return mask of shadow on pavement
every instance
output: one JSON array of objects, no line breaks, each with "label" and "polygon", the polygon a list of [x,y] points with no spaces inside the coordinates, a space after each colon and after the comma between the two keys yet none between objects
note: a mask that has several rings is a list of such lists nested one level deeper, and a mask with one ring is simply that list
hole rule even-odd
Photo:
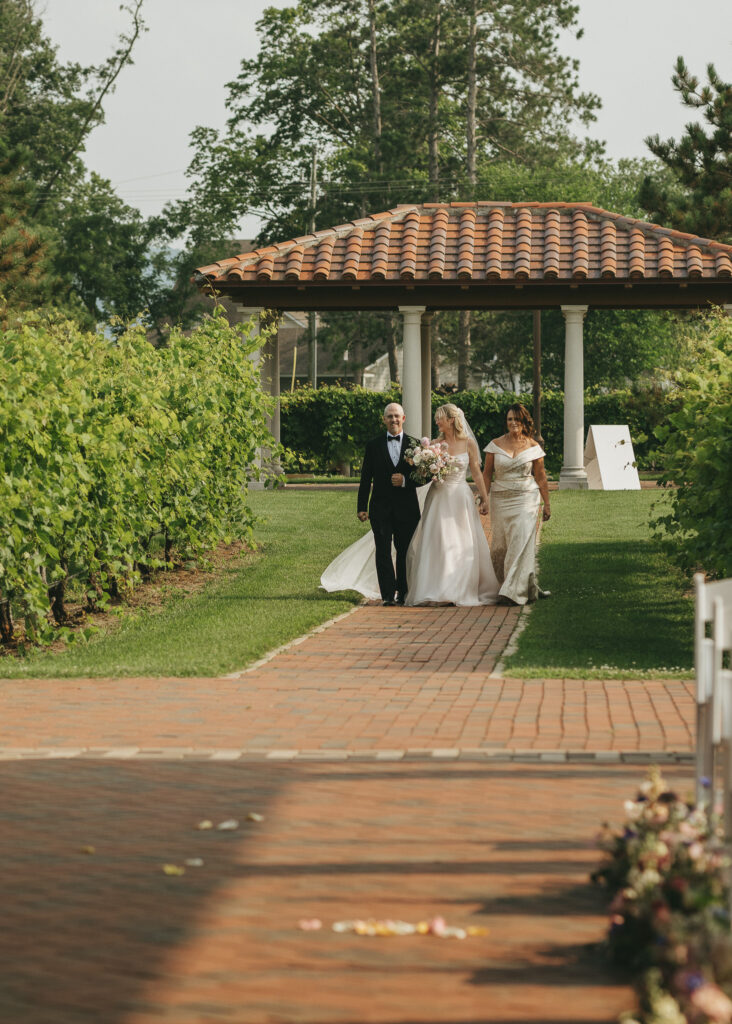
[{"label": "shadow on pavement", "polygon": [[[141,991],[164,971],[168,951],[183,943],[217,887],[235,870],[257,825],[244,822],[248,810],[265,814],[281,782],[276,772],[232,773],[228,766],[140,762],[74,761],[14,761],[1,764],[0,904],[4,921],[0,933],[0,1018],[8,1024],[63,1024],[67,1021],[122,1022],[139,1001]],[[238,831],[198,831],[195,825],[206,818],[216,823],[235,817],[242,822]],[[204,867],[187,869],[183,877],[164,875],[163,864],[182,865],[186,858],[203,858]]]},{"label": "shadow on pavement", "polygon": [[[580,890],[592,856],[583,845],[599,820],[627,795],[629,769],[563,771],[483,766],[470,771],[448,764],[428,773],[418,764],[359,766],[165,760],[26,760],[0,763],[0,1020],[9,1024],[152,1024],[162,1018],[176,1024],[264,1024],[406,1023],[463,1024],[561,1021],[562,991],[568,990],[575,1023],[609,1021],[629,1005],[629,995],[588,944],[601,940],[605,922],[598,901]],[[489,934],[458,941],[419,935],[381,939],[332,930],[335,921],[374,916],[416,922],[438,914],[455,926],[487,925]],[[197,830],[200,820],[220,821],[238,819],[236,831]],[[180,876],[164,874],[163,864],[182,866],[192,857],[205,862]],[[321,918],[322,929],[303,932],[298,921]],[[264,821],[246,821],[250,811],[264,816]]]}]

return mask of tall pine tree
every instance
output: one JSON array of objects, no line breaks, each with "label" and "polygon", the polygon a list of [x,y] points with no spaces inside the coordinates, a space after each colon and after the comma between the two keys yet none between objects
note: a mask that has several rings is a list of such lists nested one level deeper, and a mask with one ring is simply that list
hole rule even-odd
[{"label": "tall pine tree", "polygon": [[51,232],[34,219],[31,213],[36,193],[23,173],[22,152],[17,150],[0,159],[0,321],[8,309],[21,310],[49,300],[57,283],[51,267]]},{"label": "tall pine tree", "polygon": [[708,84],[701,86],[699,80],[689,72],[682,57],[678,57],[672,83],[686,107],[703,113],[706,126],[694,122],[687,124],[684,134],[678,142],[671,139],[663,141],[656,134],[645,141],[654,154],[672,173],[679,187],[670,187],[649,176],[645,179],[640,196],[642,204],[655,221],[676,229],[720,241],[732,242],[732,84],[722,81],[711,63],[707,68]]}]

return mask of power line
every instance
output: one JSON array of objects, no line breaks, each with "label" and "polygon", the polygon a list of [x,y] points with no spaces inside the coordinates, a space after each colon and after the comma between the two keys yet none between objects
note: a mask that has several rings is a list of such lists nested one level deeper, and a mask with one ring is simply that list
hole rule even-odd
[{"label": "power line", "polygon": [[[387,179],[373,180],[369,179],[358,182],[344,182],[336,180],[319,180],[318,185],[320,192],[324,189],[330,193],[374,192],[390,188],[425,188],[435,185],[426,179]],[[249,196],[267,197],[274,193],[295,194],[310,192],[310,181],[298,180],[290,183],[268,185],[266,189],[248,191]],[[191,186],[183,190],[158,188],[124,191],[119,193],[129,196],[153,196],[170,194],[174,191],[184,195],[190,194]],[[446,177],[439,180],[438,185],[453,187],[472,184],[468,178]],[[218,191],[214,194],[225,196],[240,195],[239,190]],[[55,195],[55,191],[39,190],[36,195]],[[163,174],[145,177],[157,177]],[[126,179],[132,181],[138,179]]]},{"label": "power line", "polygon": [[165,176],[172,174],[180,174],[185,173],[186,168],[178,168],[178,169],[130,178],[110,182],[115,187],[120,184],[123,184],[135,181],[144,180]]}]

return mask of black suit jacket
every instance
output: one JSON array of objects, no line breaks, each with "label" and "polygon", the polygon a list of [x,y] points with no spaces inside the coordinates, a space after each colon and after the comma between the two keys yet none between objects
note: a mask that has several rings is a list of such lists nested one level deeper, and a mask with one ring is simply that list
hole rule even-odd
[{"label": "black suit jacket", "polygon": [[[413,468],[404,457],[404,449],[419,444],[415,439],[403,434],[399,461],[394,465],[388,451],[386,430],[380,436],[369,441],[365,450],[358,495],[358,511],[368,511],[370,517],[393,517],[405,522],[418,521],[420,517],[419,505],[416,492],[416,485],[411,479],[410,474]],[[397,488],[392,485],[391,477],[394,472],[401,473],[405,478],[405,486]]]}]

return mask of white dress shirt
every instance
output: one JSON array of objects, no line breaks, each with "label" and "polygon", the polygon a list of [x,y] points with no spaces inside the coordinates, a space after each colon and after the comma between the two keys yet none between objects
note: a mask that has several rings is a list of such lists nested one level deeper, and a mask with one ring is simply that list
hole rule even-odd
[{"label": "white dress shirt", "polygon": [[[396,435],[392,435],[387,432],[387,449],[395,469],[400,459],[403,431]],[[406,485],[406,479],[403,477],[401,485],[403,489]]]},{"label": "white dress shirt", "polygon": [[401,431],[398,435],[392,435],[387,432],[387,445],[388,453],[395,468],[400,460],[402,438],[403,435]]}]

